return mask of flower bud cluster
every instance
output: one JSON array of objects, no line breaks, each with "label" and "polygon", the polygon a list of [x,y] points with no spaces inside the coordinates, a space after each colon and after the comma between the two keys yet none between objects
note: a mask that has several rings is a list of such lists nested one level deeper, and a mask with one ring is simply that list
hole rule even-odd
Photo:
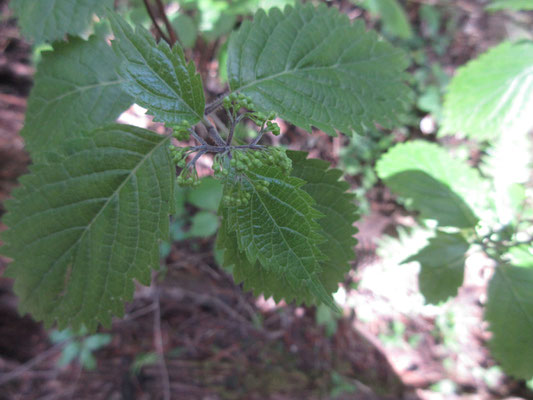
[{"label": "flower bud cluster", "polygon": [[190,133],[189,131],[191,127],[191,125],[187,120],[183,120],[181,123],[174,125],[170,126],[173,130],[173,132],[172,136],[178,140],[181,141],[188,141],[190,138]]},{"label": "flower bud cluster", "polygon": [[245,108],[249,110],[254,110],[255,106],[251,98],[247,96],[242,93],[232,93],[223,99],[223,107],[227,109],[233,108],[233,110],[238,110],[241,108]]},{"label": "flower bud cluster", "polygon": [[200,183],[197,172],[196,168],[194,166],[190,167],[187,167],[183,169],[177,179],[177,184],[183,187],[189,186],[190,187],[197,187]]},{"label": "flower bud cluster", "polygon": [[257,157],[261,161],[268,166],[272,166],[280,168],[284,174],[289,174],[292,169],[292,160],[288,157],[284,148],[280,147],[269,147],[262,151],[257,152]]},{"label": "flower bud cluster", "polygon": [[242,189],[242,187],[235,187],[233,191],[229,193],[223,195],[222,201],[225,206],[234,207],[244,206],[248,205],[251,198],[251,193],[248,192]]},{"label": "flower bud cluster", "polygon": [[[217,155],[214,160],[213,167],[215,175],[218,179],[229,179],[233,182],[238,181],[242,182],[246,179],[242,176],[250,169],[272,166],[280,168],[284,174],[289,174],[292,168],[292,161],[286,154],[285,149],[277,147],[273,147],[262,150],[240,149],[233,150],[231,159],[227,156]],[[251,193],[243,189],[242,186],[232,185],[233,191],[223,196],[223,204],[227,206],[239,206],[248,205],[251,198]],[[251,182],[257,192],[268,193],[269,191],[270,182],[266,180],[253,180]]]},{"label": "flower bud cluster", "polygon": [[172,145],[169,145],[169,149],[171,154],[172,160],[176,166],[180,168],[184,168],[187,164],[187,158],[189,154],[190,147],[176,147]]},{"label": "flower bud cluster", "polygon": [[198,186],[199,184],[198,176],[195,166],[187,166],[187,158],[191,152],[189,147],[176,147],[172,145],[169,145],[169,149],[173,163],[178,167],[183,169],[177,179],[177,184],[181,186]]},{"label": "flower bud cluster", "polygon": [[255,111],[256,107],[251,98],[241,93],[232,93],[223,99],[223,106],[228,110],[232,109],[235,112],[241,108],[245,108],[252,111],[252,112],[246,114],[247,117],[260,127],[266,126],[266,130],[271,132],[277,136],[280,134],[280,128],[278,124],[272,121],[276,118],[276,112],[271,112],[267,115],[259,111]]},{"label": "flower bud cluster", "polygon": [[214,177],[218,179],[224,179],[228,177],[229,173],[229,169],[227,168],[228,164],[228,160],[227,156],[221,154],[217,154],[214,156],[212,168],[214,172]]}]

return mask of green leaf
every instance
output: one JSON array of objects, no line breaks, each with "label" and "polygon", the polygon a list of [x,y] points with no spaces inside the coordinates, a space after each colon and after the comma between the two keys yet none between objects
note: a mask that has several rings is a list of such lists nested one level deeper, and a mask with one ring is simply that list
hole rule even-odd
[{"label": "green leaf", "polygon": [[444,124],[440,133],[444,134],[453,133],[461,133],[467,136],[481,140],[491,139],[511,131],[525,132],[533,128],[533,115],[530,111],[533,107],[533,42],[525,41],[516,43],[505,42],[491,49],[479,57],[460,68],[449,86],[444,105]]},{"label": "green leaf", "polygon": [[493,335],[489,345],[493,355],[501,364],[506,373],[518,378],[528,379],[533,376],[533,293],[533,269],[506,265],[498,266],[489,286],[488,295],[488,300],[485,317],[490,324],[490,329]]},{"label": "green leaf", "polygon": [[197,37],[197,29],[196,25],[194,21],[191,17],[186,14],[179,14],[174,18],[172,20],[172,25],[175,29],[179,39],[184,48],[193,48],[195,44]]},{"label": "green leaf", "polygon": [[102,15],[106,7],[113,7],[113,0],[11,0],[9,4],[15,15],[18,19],[18,23],[24,36],[29,39],[39,43],[43,41],[47,41],[51,42],[63,38],[68,34],[79,36],[86,32],[92,20],[94,14]]},{"label": "green leaf", "polygon": [[236,283],[242,283],[245,291],[253,291],[255,296],[262,294],[267,298],[271,297],[277,302],[284,300],[288,303],[293,302],[311,304],[316,303],[316,296],[310,292],[307,286],[301,285],[301,281],[294,281],[293,276],[285,271],[277,272],[267,266],[263,266],[259,261],[250,262],[244,253],[239,250],[238,241],[236,233],[228,232],[228,218],[226,212],[223,212],[224,218],[224,223],[222,223],[217,236],[217,249],[223,250],[223,267],[227,270],[231,270]]},{"label": "green leaf", "polygon": [[456,233],[452,234],[438,231],[436,237],[429,239],[429,244],[416,254],[406,259],[404,262],[419,262],[421,266],[421,270],[419,274],[419,288],[424,296],[427,303],[436,304],[445,301],[450,297],[457,295],[458,289],[462,284],[464,276],[465,255],[469,247],[468,242],[464,239],[462,235]]},{"label": "green leaf", "polygon": [[62,368],[68,365],[73,361],[79,356],[81,350],[81,346],[79,342],[74,341],[66,344],[62,351],[61,356],[57,363],[58,367]]},{"label": "green leaf", "polygon": [[529,268],[533,268],[533,245],[522,244],[514,247],[510,248],[507,254],[508,258],[510,258],[511,264],[518,267]]},{"label": "green leaf", "polygon": [[[229,233],[235,233],[239,251],[244,253],[250,265],[255,265],[257,261],[269,272],[282,282],[283,291],[289,288],[294,292],[294,297],[303,302],[312,303],[314,298],[336,309],[335,304],[331,296],[325,289],[319,278],[321,270],[320,262],[325,259],[318,246],[324,239],[320,233],[320,225],[315,221],[323,215],[313,208],[314,201],[301,187],[305,182],[297,178],[287,176],[280,168],[269,166],[251,168],[243,174],[228,178],[225,189],[228,193],[239,191],[249,193],[251,197],[247,205],[236,207],[225,207],[224,222]],[[269,182],[268,192],[259,190],[258,183],[265,181]]]},{"label": "green leaf", "polygon": [[482,181],[477,171],[465,164],[450,157],[446,150],[433,143],[421,141],[414,141],[396,145],[377,162],[376,169],[378,175],[393,192],[406,199],[406,206],[420,212],[422,218],[437,220],[441,226],[453,226],[461,228],[466,228],[475,226],[478,220],[477,214],[482,214],[485,206],[486,198]]},{"label": "green leaf", "polygon": [[42,60],[38,65],[34,86],[29,97],[25,125],[21,133],[29,150],[36,152],[57,148],[62,142],[79,132],[86,130],[92,130],[106,123],[112,122],[133,103],[133,99],[121,89],[122,81],[115,72],[119,62],[103,37],[93,36],[87,41],[77,38],[71,38],[68,43],[56,43],[53,51],[42,52]]},{"label": "green leaf", "polygon": [[61,329],[70,324],[75,331],[82,326],[93,332],[99,323],[110,324],[112,315],[123,315],[123,302],[132,299],[134,289],[133,278],[146,285],[150,283],[151,269],[159,266],[158,241],[168,238],[169,221],[175,172],[166,148],[169,138],[138,128],[121,125],[110,125],[65,144],[65,156],[59,161],[33,165],[30,174],[20,178],[22,186],[13,192],[14,199],[6,203],[8,212],[2,221],[10,228],[1,236],[6,245],[0,250],[13,260],[6,273],[15,278],[14,289],[19,298],[21,313],[30,312],[36,320],[44,320],[48,327],[56,321]]},{"label": "green leaf", "polygon": [[530,0],[493,0],[492,3],[486,6],[486,9],[490,11],[507,10],[513,10],[517,11],[526,10],[533,10],[533,2]]},{"label": "green leaf", "polygon": [[[298,229],[302,232],[309,223],[302,215],[311,213],[310,219],[315,212],[311,209],[304,213],[291,211],[289,207],[304,211],[309,200],[302,191],[307,193],[314,201],[313,208],[323,213],[324,217],[319,220],[319,226],[309,229],[301,237],[288,236],[288,245],[296,249],[295,251],[302,254],[295,242],[306,242],[304,249],[312,247],[302,253],[313,257],[305,261],[303,268],[313,268],[313,274],[318,274],[317,284],[325,289],[328,294],[336,291],[340,282],[350,267],[349,262],[353,260],[356,241],[353,237],[357,230],[352,226],[357,217],[352,195],[345,193],[348,187],[346,183],[338,180],[341,174],[340,170],[331,170],[326,162],[318,160],[306,160],[306,154],[301,152],[288,152],[289,157],[293,160],[293,175],[308,180],[305,184],[300,179],[284,178],[295,186],[292,190],[295,196],[302,196],[302,200],[294,201],[289,194],[283,193],[288,187],[280,191],[272,190],[273,180],[269,186],[270,194],[258,194],[262,201],[268,202],[270,197],[274,199],[273,215],[285,210],[287,216],[278,218],[281,224],[287,225],[285,229]],[[312,304],[319,300],[332,307],[331,302],[322,300],[322,295],[302,283],[303,279],[294,275],[301,272],[302,267],[300,263],[274,260],[265,261],[259,254],[256,261],[244,254],[242,243],[239,239],[240,219],[231,221],[232,210],[224,209],[224,220],[217,239],[217,247],[224,250],[224,267],[234,266],[233,271],[236,282],[243,282],[245,290],[253,290],[256,295],[263,293],[267,297],[271,296],[277,301],[284,299],[288,302],[294,301]],[[282,254],[279,242],[273,239],[271,243],[262,242],[259,251],[275,258],[281,258]],[[257,216],[255,224],[258,228],[262,219],[261,210],[256,209],[250,204],[250,211]],[[316,232],[321,235],[315,239],[311,232]],[[263,239],[261,232],[256,231],[259,240]],[[281,264],[283,268],[275,268],[276,263]]]},{"label": "green leaf", "polygon": [[113,48],[121,60],[119,72],[125,81],[125,88],[135,99],[136,103],[148,109],[148,113],[154,116],[154,121],[175,124],[185,121],[194,124],[198,122],[203,118],[205,102],[201,77],[197,74],[193,63],[186,63],[185,56],[179,44],[175,44],[172,50],[164,40],[156,45],[152,35],[145,29],[137,25],[135,30],[117,14],[108,14],[115,37]]},{"label": "green leaf", "polygon": [[211,177],[205,177],[200,180],[200,185],[192,189],[188,192],[187,198],[188,202],[198,208],[210,211],[216,212],[219,208],[223,188],[221,182]]},{"label": "green leaf", "polygon": [[404,83],[407,61],[402,51],[395,49],[387,43],[379,40],[375,32],[367,32],[362,20],[352,23],[334,7],[328,8],[323,4],[316,8],[309,4],[286,8],[283,12],[276,8],[271,9],[268,15],[260,9],[252,22],[245,20],[238,31],[231,35],[228,53],[228,74],[231,90],[243,93],[251,97],[257,108],[264,112],[275,111],[281,118],[310,131],[312,125],[334,136],[336,129],[347,133],[353,130],[363,132],[366,126],[372,126],[376,122],[386,126],[393,126],[405,109],[411,93]]},{"label": "green leaf", "polygon": [[366,0],[360,5],[376,16],[380,17],[383,23],[383,27],[386,32],[403,39],[409,39],[412,35],[412,29],[405,11],[397,0]]},{"label": "green leaf", "polygon": [[204,238],[209,237],[217,232],[219,222],[217,216],[211,212],[207,211],[197,212],[192,218],[191,221],[192,224],[188,234],[189,237],[200,237]]},{"label": "green leaf", "polygon": [[321,233],[327,240],[318,245],[320,250],[328,259],[321,262],[322,270],[320,279],[326,289],[330,293],[337,291],[339,282],[343,281],[345,275],[350,269],[350,263],[355,259],[354,248],[358,242],[354,237],[358,230],[353,226],[358,217],[354,195],[347,192],[350,187],[347,182],[339,180],[342,175],[342,171],[338,169],[330,169],[329,163],[316,159],[307,159],[307,153],[291,151],[287,153],[293,162],[293,169],[291,175],[301,179],[306,182],[301,188],[311,196],[315,202],[314,208],[325,216],[318,221],[321,227]]},{"label": "green leaf", "polygon": [[184,216],[185,212],[186,212],[185,205],[186,194],[187,192],[186,188],[180,187],[181,186],[176,186],[174,190],[174,205],[173,216],[177,219],[183,216]]}]

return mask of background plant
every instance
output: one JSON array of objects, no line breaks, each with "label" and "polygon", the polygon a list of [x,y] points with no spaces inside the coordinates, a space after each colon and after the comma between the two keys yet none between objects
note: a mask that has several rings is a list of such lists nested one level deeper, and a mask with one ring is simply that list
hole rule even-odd
[{"label": "background plant", "polygon": [[[479,250],[495,262],[494,274],[489,287],[485,317],[494,336],[489,344],[494,355],[501,363],[507,373],[523,378],[529,378],[533,372],[528,351],[531,346],[526,344],[533,333],[529,322],[532,314],[530,292],[530,269],[533,259],[533,238],[531,228],[532,205],[525,184],[529,180],[531,143],[528,134],[533,124],[527,110],[531,107],[533,99],[530,87],[533,50],[531,41],[503,42],[460,69],[452,81],[445,98],[443,123],[439,135],[459,132],[471,139],[481,142],[485,152],[477,168],[470,167],[466,160],[454,159],[439,145],[423,141],[414,141],[397,145],[381,158],[376,167],[378,174],[392,191],[399,195],[407,207],[418,212],[423,221],[432,220],[435,234],[421,251],[405,260],[420,262],[419,287],[428,303],[439,303],[456,294],[463,281],[465,261],[468,254]],[[519,53],[521,62],[513,61]]]}]

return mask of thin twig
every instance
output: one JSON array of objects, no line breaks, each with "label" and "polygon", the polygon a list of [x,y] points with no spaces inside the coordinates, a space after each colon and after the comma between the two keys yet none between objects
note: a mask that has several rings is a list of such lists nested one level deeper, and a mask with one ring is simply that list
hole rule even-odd
[{"label": "thin twig", "polygon": [[29,370],[42,362],[46,359],[60,350],[70,339],[66,340],[56,344],[47,350],[39,354],[38,355],[14,370],[0,377],[0,386],[5,384],[10,381],[19,377]]},{"label": "thin twig", "polygon": [[227,138],[226,143],[228,146],[231,144],[233,137],[236,125],[237,125],[237,121],[232,119],[231,122],[229,130],[229,133]]},{"label": "thin twig", "polygon": [[212,119],[219,130],[219,131],[227,136],[228,132],[228,129],[225,124],[216,114],[213,114],[209,117]]},{"label": "thin twig", "polygon": [[177,35],[166,14],[165,6],[161,0],[156,0],[156,3],[159,9],[160,15],[163,20],[164,23],[169,35],[170,41],[170,45],[173,46],[176,42],[178,40]]},{"label": "thin twig", "polygon": [[260,141],[263,136],[263,135],[266,131],[263,129],[262,128],[259,132],[257,137],[253,140],[251,144],[256,145]]},{"label": "thin twig", "polygon": [[222,146],[226,145],[225,144],[225,143],[214,126],[208,119],[208,118],[204,117],[202,121],[202,122],[207,128],[208,134],[210,135],[217,145]]},{"label": "thin twig", "polygon": [[236,127],[246,116],[246,114],[242,114],[233,119],[232,117],[231,122],[230,129],[227,141],[226,140],[227,145],[230,145],[232,141],[234,133],[234,131]]},{"label": "thin twig", "polygon": [[204,145],[191,147],[189,150],[192,152],[196,152],[213,153],[222,153],[231,151],[237,149],[242,150],[246,149],[253,150],[260,150],[264,149],[264,145],[250,144],[245,145],[232,146],[224,145],[220,146]]},{"label": "thin twig", "polygon": [[161,29],[157,21],[157,19],[150,5],[149,0],[143,0],[146,9],[149,15],[156,30],[161,37],[162,38],[170,45],[172,45],[170,38],[167,36],[165,34]]},{"label": "thin twig", "polygon": [[205,150],[200,150],[191,161],[187,164],[187,168],[189,168],[195,165],[195,164],[201,156],[202,156],[208,152]]},{"label": "thin twig", "polygon": [[189,131],[194,138],[200,143],[203,145],[208,145],[206,141],[198,135],[194,129],[192,128],[190,128]]},{"label": "thin twig", "polygon": [[153,328],[154,332],[154,342],[159,361],[159,365],[160,369],[163,388],[163,400],[171,400],[170,387],[170,383],[168,371],[166,364],[165,359],[162,336],[161,329],[161,314],[160,307],[159,292],[158,288],[153,288],[154,314]]},{"label": "thin twig", "polygon": [[204,114],[208,115],[217,110],[222,104],[223,100],[229,93],[230,92],[226,92],[219,96],[212,102],[206,106]]}]

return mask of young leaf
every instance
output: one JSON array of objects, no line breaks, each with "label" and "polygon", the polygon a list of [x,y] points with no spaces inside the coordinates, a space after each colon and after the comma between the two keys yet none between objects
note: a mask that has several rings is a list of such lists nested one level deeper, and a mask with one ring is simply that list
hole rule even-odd
[{"label": "young leaf", "polygon": [[121,89],[122,81],[115,72],[118,65],[118,59],[103,37],[93,36],[87,41],[77,38],[71,38],[68,43],[55,43],[53,51],[44,52],[35,77],[35,83],[29,98],[25,124],[21,134],[24,138],[28,149],[35,152],[55,148],[75,133],[87,130],[92,130],[106,123],[113,122],[134,100]]},{"label": "young leaf", "polygon": [[45,41],[51,42],[63,38],[68,34],[79,36],[86,32],[94,14],[102,15],[106,7],[113,7],[113,0],[10,0],[10,6],[14,13],[18,18],[18,23],[24,36],[29,39],[39,43]]},{"label": "young leaf", "polygon": [[533,115],[530,111],[533,107],[533,42],[526,41],[517,43],[505,42],[491,49],[487,52],[458,70],[449,87],[445,100],[444,108],[445,118],[441,133],[462,133],[467,136],[481,140],[494,138],[506,132],[516,131],[525,133],[533,127]]},{"label": "young leaf", "polygon": [[[338,284],[350,267],[349,263],[354,257],[353,248],[356,242],[352,235],[357,231],[353,226],[356,218],[355,208],[352,196],[346,193],[347,183],[339,181],[340,171],[328,169],[329,165],[325,162],[318,160],[306,160],[306,154],[302,152],[287,152],[293,163],[293,175],[308,180],[302,187],[298,180],[291,179],[300,189],[308,193],[315,202],[313,207],[322,212],[325,216],[319,220],[320,227],[315,226],[315,230],[327,240],[318,242],[319,253],[314,257],[319,262],[318,283],[323,286],[328,294],[337,290]],[[264,263],[259,255],[255,261],[248,258],[239,246],[240,220],[230,215],[235,210],[225,209],[223,213],[224,219],[217,241],[217,246],[221,249],[225,249],[224,257],[226,266],[234,266],[233,272],[236,282],[243,282],[245,290],[252,289],[256,295],[262,293],[267,297],[271,296],[277,301],[284,299],[288,302],[294,301],[312,304],[318,300],[324,302],[310,286],[302,284],[302,279],[295,279],[292,269],[300,269],[299,265],[287,264],[282,268],[275,268],[271,261]],[[275,256],[281,255],[273,246],[278,243],[274,241],[260,248],[259,252]],[[289,216],[278,219],[285,224],[300,228],[300,223],[288,222]],[[284,207],[284,194],[276,198],[281,204],[280,208]],[[316,269],[315,259],[304,263]],[[306,209],[301,201],[293,204],[300,204],[299,209]],[[311,240],[308,233],[301,240]],[[261,235],[261,231],[253,234]],[[331,302],[325,303],[331,306]]]},{"label": "young leaf", "polygon": [[201,179],[198,187],[196,187],[187,193],[187,201],[191,204],[198,208],[215,212],[219,209],[223,189],[220,181],[210,177],[206,177]]},{"label": "young leaf", "polygon": [[[315,298],[331,307],[337,308],[331,296],[325,289],[319,279],[321,268],[319,263],[325,259],[318,246],[324,239],[320,233],[320,225],[315,221],[323,215],[313,208],[314,201],[301,187],[305,182],[297,178],[287,176],[279,167],[264,166],[251,168],[226,183],[225,193],[245,192],[251,196],[247,205],[227,207],[225,222],[227,231],[236,234],[238,247],[252,265],[258,262],[264,267],[278,276],[282,276],[297,294],[304,299]],[[268,191],[261,190],[262,182],[268,182]]]},{"label": "young leaf", "polygon": [[322,270],[320,277],[322,283],[329,293],[337,291],[339,282],[343,280],[345,274],[350,270],[350,262],[354,260],[354,248],[358,241],[353,236],[358,232],[354,225],[358,217],[353,195],[347,192],[350,184],[339,180],[342,175],[342,171],[329,168],[329,163],[316,159],[307,159],[307,154],[303,152],[289,151],[288,155],[292,161],[293,168],[291,175],[301,179],[306,182],[301,188],[309,194],[315,202],[314,208],[325,216],[317,221],[322,228],[321,233],[327,240],[318,245],[322,253],[326,256],[327,260],[321,262]]},{"label": "young leaf", "polygon": [[533,2],[530,0],[493,0],[490,4],[486,6],[486,9],[490,11],[507,10],[513,10],[517,11],[526,10],[533,10]]},{"label": "young leaf", "polygon": [[398,0],[364,0],[361,4],[361,6],[368,10],[372,14],[381,18],[384,30],[395,36],[404,39],[409,39],[412,35],[412,30],[407,16],[404,10]]},{"label": "young leaf", "polygon": [[132,299],[134,288],[133,279],[149,285],[151,269],[159,266],[158,241],[168,237],[169,213],[175,172],[166,148],[169,138],[138,128],[121,125],[111,125],[66,143],[64,156],[60,161],[34,165],[30,174],[21,178],[22,187],[14,191],[12,200],[6,203],[8,212],[3,221],[9,228],[2,237],[6,245],[1,249],[4,254],[14,259],[7,271],[8,275],[15,278],[14,290],[19,297],[21,313],[30,312],[34,318],[44,321],[49,327],[56,320],[61,328],[70,325],[76,330],[83,325],[93,331],[99,323],[110,324],[112,315],[122,315],[124,301]]},{"label": "young leaf", "polygon": [[485,205],[486,199],[482,181],[478,173],[467,165],[451,158],[444,149],[435,144],[422,141],[414,141],[396,145],[377,162],[376,169],[378,175],[393,192],[408,200],[407,205],[421,213],[422,218],[437,220],[441,226],[453,226],[461,228],[466,228],[475,226],[478,220],[477,214],[482,214]]},{"label": "young leaf", "polygon": [[284,300],[288,303],[293,302],[311,304],[317,302],[315,297],[306,286],[298,286],[298,282],[294,282],[289,274],[283,272],[277,273],[267,266],[263,266],[259,261],[252,263],[248,260],[245,254],[239,250],[236,233],[230,233],[227,228],[228,222],[226,211],[223,211],[225,216],[217,235],[217,249],[224,251],[223,256],[223,264],[225,268],[233,267],[232,272],[235,282],[242,283],[244,291],[253,291],[254,295],[258,296],[262,294],[267,298],[271,297],[277,302]]},{"label": "young leaf", "polygon": [[108,14],[115,37],[113,48],[121,60],[119,72],[125,81],[125,89],[133,96],[138,104],[148,109],[148,113],[154,116],[155,121],[174,124],[186,121],[192,124],[199,122],[203,117],[205,102],[201,77],[197,74],[193,62],[187,64],[182,48],[176,43],[172,49],[163,41],[156,45],[152,35],[142,27],[137,26],[135,30],[117,14],[109,13]]},{"label": "young leaf", "polygon": [[419,262],[421,266],[421,270],[419,274],[419,288],[424,296],[427,303],[436,304],[446,300],[450,297],[457,295],[458,289],[463,284],[464,273],[465,255],[469,247],[468,242],[459,234],[451,234],[438,231],[436,237],[429,239],[429,244],[416,254],[406,259],[403,263],[410,262]]},{"label": "young leaf", "polygon": [[282,118],[309,131],[313,125],[334,136],[336,129],[347,133],[355,130],[362,132],[365,126],[371,126],[376,122],[386,126],[391,126],[405,109],[410,92],[403,82],[407,61],[402,52],[379,40],[375,33],[366,31],[363,21],[350,22],[348,18],[333,7],[328,8],[323,4],[316,8],[309,4],[285,8],[284,13],[276,8],[271,9],[268,15],[260,9],[255,16],[253,22],[245,21],[237,32],[231,35],[228,53],[228,74],[231,90],[241,92],[249,96],[261,111],[267,112],[274,111]]},{"label": "young leaf", "polygon": [[207,211],[200,211],[193,216],[191,220],[191,227],[188,233],[188,237],[209,237],[215,234],[217,231],[219,223],[218,217],[214,213]]},{"label": "young leaf", "polygon": [[533,365],[531,361],[533,357],[533,293],[530,289],[533,285],[533,269],[506,265],[499,265],[489,285],[488,300],[485,317],[489,323],[493,336],[489,344],[493,355],[501,364],[506,373],[522,379],[528,379],[533,377]]}]

